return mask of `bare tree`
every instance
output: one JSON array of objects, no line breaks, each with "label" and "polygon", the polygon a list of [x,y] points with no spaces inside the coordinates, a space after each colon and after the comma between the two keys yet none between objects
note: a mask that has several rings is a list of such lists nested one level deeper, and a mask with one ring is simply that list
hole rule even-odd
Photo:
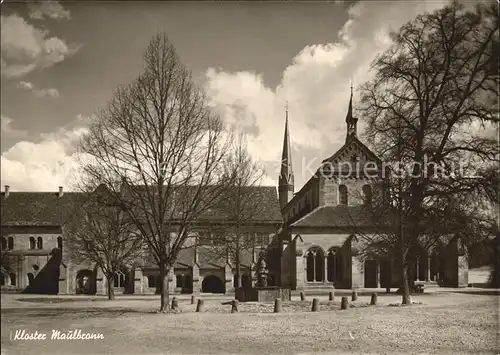
[{"label": "bare tree", "polygon": [[228,182],[223,177],[223,162],[227,149],[228,135],[220,118],[212,113],[202,92],[194,85],[189,72],[181,62],[174,48],[164,33],[153,38],[144,54],[145,67],[141,75],[130,85],[118,88],[107,107],[98,114],[87,135],[83,138],[81,148],[86,160],[84,167],[85,176],[91,177],[90,181],[105,185],[114,197],[115,203],[123,209],[142,235],[159,267],[161,282],[160,288],[161,300],[160,311],[167,311],[169,302],[169,274],[188,237],[193,224],[201,214],[212,206]]},{"label": "bare tree", "polygon": [[134,224],[123,210],[106,202],[106,198],[99,190],[92,193],[90,198],[86,201],[72,217],[67,225],[69,230],[67,242],[72,255],[72,259],[77,262],[93,262],[102,269],[107,281],[107,293],[109,301],[115,299],[114,290],[114,283],[115,275],[125,266],[134,264],[139,258],[143,258],[145,253],[144,243]]},{"label": "bare tree", "polygon": [[224,239],[216,243],[221,243],[223,247],[216,247],[206,251],[213,257],[218,258],[223,255],[229,256],[230,260],[234,260],[236,271],[236,288],[242,287],[241,281],[242,253],[252,253],[256,247],[262,247],[261,235],[255,232],[255,225],[265,218],[267,205],[263,203],[265,195],[260,185],[264,172],[263,168],[256,163],[248,153],[247,144],[244,135],[240,134],[237,140],[235,140],[230,153],[225,160],[225,174],[228,178],[229,184],[220,198],[218,206],[225,219],[227,227],[223,236],[218,235],[214,237]]},{"label": "bare tree", "polygon": [[[407,174],[398,196],[401,201],[406,222],[401,224],[400,237],[401,245],[410,244],[425,237],[428,228],[422,221],[429,218],[429,206],[443,206],[446,201],[474,191],[484,191],[483,186],[489,183],[487,177],[476,174],[478,169],[498,165],[498,138],[485,136],[471,131],[471,125],[498,124],[497,100],[499,83],[498,58],[494,51],[498,48],[498,13],[494,4],[478,4],[473,11],[467,11],[457,1],[453,4],[430,14],[421,15],[392,35],[393,45],[389,50],[378,57],[372,65],[376,74],[374,79],[364,84],[362,95],[363,115],[367,120],[366,136],[380,158],[391,164],[400,164]],[[408,299],[407,278],[403,267],[404,292],[403,303]],[[405,253],[401,253],[404,265]]]}]

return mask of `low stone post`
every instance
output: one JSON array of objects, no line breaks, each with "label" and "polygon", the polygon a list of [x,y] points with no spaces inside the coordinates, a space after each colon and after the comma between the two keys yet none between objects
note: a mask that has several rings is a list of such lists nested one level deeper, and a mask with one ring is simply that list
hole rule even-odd
[{"label": "low stone post", "polygon": [[301,301],[305,301],[305,296],[303,292],[300,292],[300,295]]},{"label": "low stone post", "polygon": [[173,296],[171,303],[171,308],[172,310],[176,310],[178,307],[178,301],[175,296],[174,298]]},{"label": "low stone post", "polygon": [[352,291],[352,298],[351,296],[352,301],[357,301],[358,297],[357,293],[356,291]]},{"label": "low stone post", "polygon": [[276,297],[274,304],[274,313],[280,313],[282,310],[282,306],[281,299],[277,298]]},{"label": "low stone post", "polygon": [[346,310],[348,306],[348,301],[347,297],[343,296],[345,297],[342,297],[341,302],[341,310]]},{"label": "low stone post", "polygon": [[312,310],[310,311],[315,312],[319,311],[319,300],[318,298],[314,298],[312,304]]},{"label": "low stone post", "polygon": [[231,313],[237,313],[238,311],[238,302],[237,300],[233,300],[232,303],[231,309]]},{"label": "low stone post", "polygon": [[372,293],[371,297],[371,301],[370,304],[372,305],[376,305],[377,303],[377,293]]},{"label": "low stone post", "polygon": [[329,301],[334,301],[334,292],[329,292]]},{"label": "low stone post", "polygon": [[191,298],[191,304],[195,304],[196,300],[196,299],[195,295],[192,295]]},{"label": "low stone post", "polygon": [[203,312],[204,308],[204,300],[200,299],[199,299],[197,303],[196,313],[197,312]]}]

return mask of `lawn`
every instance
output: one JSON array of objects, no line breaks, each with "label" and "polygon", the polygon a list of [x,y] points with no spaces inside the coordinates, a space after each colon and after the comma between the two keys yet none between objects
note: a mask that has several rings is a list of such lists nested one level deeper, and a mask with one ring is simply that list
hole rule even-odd
[{"label": "lawn", "polygon": [[[205,313],[194,313],[196,305],[191,305],[187,296],[180,297],[178,314],[158,314],[154,312],[159,302],[157,297],[125,297],[109,302],[102,298],[50,297],[14,295],[2,295],[1,345],[3,354],[204,354],[286,354],[314,352],[345,353],[388,353],[397,354],[420,353],[498,353],[499,347],[496,342],[499,336],[498,324],[499,296],[447,292],[413,297],[420,304],[404,307],[388,307],[400,299],[394,295],[379,295],[379,305],[367,306],[370,296],[361,296],[351,309],[340,311],[337,302],[331,303],[321,297],[320,312],[310,313],[310,301],[283,303],[283,313],[273,314],[271,304],[240,304],[240,313],[230,314],[230,305],[223,305],[224,299],[205,298]],[[103,333],[104,340],[13,340],[16,330],[31,332],[47,333],[49,339],[54,328],[63,332],[78,329],[85,333]]]}]

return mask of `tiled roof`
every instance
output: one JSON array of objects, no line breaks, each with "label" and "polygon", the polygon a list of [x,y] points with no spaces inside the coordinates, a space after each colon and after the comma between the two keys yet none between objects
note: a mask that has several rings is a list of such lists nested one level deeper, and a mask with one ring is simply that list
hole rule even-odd
[{"label": "tiled roof", "polygon": [[[10,192],[8,198],[3,191],[1,197],[1,224],[5,226],[22,225],[30,226],[57,225],[63,225],[71,216],[75,212],[75,208],[82,204],[89,198],[89,194],[78,192],[64,192],[60,198],[57,192]],[[280,211],[279,202],[275,187],[251,187],[255,191],[252,195],[255,199],[257,207],[249,220],[255,222],[264,222],[281,223],[282,219]],[[231,213],[230,210],[221,206],[204,212],[198,220],[203,222],[214,221],[227,221]]]},{"label": "tiled roof", "polygon": [[320,206],[292,224],[292,227],[360,227],[374,225],[370,223],[371,215],[361,206],[330,206]]},{"label": "tiled roof", "polygon": [[[276,188],[269,186],[256,186],[252,187],[245,187],[240,195],[245,201],[244,205],[247,212],[240,214],[239,218],[247,222],[282,223],[282,218],[279,201]],[[224,194],[218,198],[218,200],[213,207],[203,211],[197,220],[203,222],[225,222],[230,220],[234,220],[234,208],[231,207],[231,189],[226,189]],[[175,197],[170,205],[175,206],[175,211],[178,215],[174,214],[174,218],[181,218],[183,201],[182,198],[197,193],[197,186],[180,186],[175,188]],[[133,201],[138,201],[140,194],[154,193],[154,187],[148,191],[146,186],[127,186],[128,193]]]},{"label": "tiled roof", "polygon": [[69,192],[64,192],[60,198],[57,192],[10,192],[8,197],[5,199],[5,193],[1,193],[1,224],[5,226],[46,226],[50,225],[55,226],[61,226],[69,219],[77,206],[82,204],[86,200],[87,195],[83,193]]}]

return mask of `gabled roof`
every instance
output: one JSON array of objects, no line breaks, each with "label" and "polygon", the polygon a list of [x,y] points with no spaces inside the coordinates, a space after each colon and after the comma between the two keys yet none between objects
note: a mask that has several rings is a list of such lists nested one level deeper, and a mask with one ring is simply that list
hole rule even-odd
[{"label": "gabled roof", "polygon": [[60,198],[57,192],[9,192],[9,196],[6,199],[3,191],[1,197],[1,225],[8,226],[61,226],[69,219],[77,206],[83,204],[88,197],[86,194],[75,192],[64,192]]},{"label": "gabled roof", "polygon": [[356,137],[354,136],[349,139],[338,151],[328,158],[324,159],[321,163],[329,162],[333,162],[341,156],[350,146],[354,145],[354,144],[359,146],[362,151],[367,155],[368,159],[373,161],[379,164],[381,163],[381,161],[374,152],[370,150],[367,146]]},{"label": "gabled roof", "polygon": [[327,227],[334,228],[339,227],[343,228],[348,227],[367,227],[373,225],[370,221],[371,215],[361,206],[346,206],[344,205],[336,206],[327,205],[318,207],[292,224],[291,227]]}]

